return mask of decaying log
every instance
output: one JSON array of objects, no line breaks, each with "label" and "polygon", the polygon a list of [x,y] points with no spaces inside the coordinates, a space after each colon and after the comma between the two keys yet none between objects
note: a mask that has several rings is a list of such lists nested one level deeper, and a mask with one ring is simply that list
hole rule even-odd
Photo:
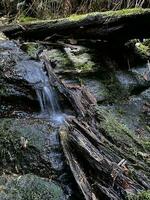
[{"label": "decaying log", "polygon": [[[101,146],[105,147],[96,140],[91,142],[88,138],[94,138],[88,130],[83,134],[85,132],[86,128],[81,129],[82,125],[78,122],[74,119],[73,119],[67,123],[67,128],[63,128],[60,130],[61,140],[65,155],[66,156],[72,171],[76,180],[84,194],[86,200],[105,199],[115,200],[124,199],[128,193],[136,193],[144,188],[136,182],[130,179],[125,173],[123,168],[115,163],[110,161],[102,150]],[[77,124],[78,123],[78,127]]]},{"label": "decaying log", "polygon": [[63,129],[60,131],[61,141],[65,155],[69,163],[69,165],[75,177],[75,179],[82,191],[86,199],[86,200],[91,199],[92,195],[92,190],[90,185],[85,174],[82,170],[79,163],[78,162],[70,150],[69,146],[66,140],[67,139],[66,130],[64,131]]},{"label": "decaying log", "polygon": [[27,23],[28,24],[22,23],[13,25],[3,26],[0,27],[0,31],[5,33],[7,37],[14,38],[20,37],[26,39],[43,39],[47,37],[50,39],[57,37],[60,38],[66,37],[65,38],[91,39],[99,39],[105,41],[118,43],[127,41],[127,40],[135,38],[150,38],[150,9],[130,9],[125,11],[114,11],[99,13],[92,13],[88,15],[75,16],[64,19],[33,22]]}]

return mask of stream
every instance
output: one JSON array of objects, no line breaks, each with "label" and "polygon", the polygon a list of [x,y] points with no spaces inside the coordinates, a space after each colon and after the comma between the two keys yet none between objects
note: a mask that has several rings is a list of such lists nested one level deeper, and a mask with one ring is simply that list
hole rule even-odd
[{"label": "stream", "polygon": [[53,87],[50,84],[47,76],[45,71],[40,70],[40,73],[37,75],[39,76],[41,80],[39,84],[34,86],[35,88],[38,99],[41,109],[41,115],[47,115],[48,118],[52,121],[57,124],[62,124],[64,120],[64,116],[61,110],[59,103],[57,94]]},{"label": "stream", "polygon": [[[59,133],[59,128],[63,125],[65,118],[65,114],[61,110],[60,101],[56,91],[49,81],[46,70],[45,72],[43,63],[30,58],[26,53],[21,50],[16,42],[10,41],[0,42],[0,56],[3,73],[1,79],[1,83],[6,85],[5,91],[5,95],[1,94],[1,122],[4,123],[8,120],[11,126],[7,128],[13,135],[17,130],[18,134],[16,137],[21,145],[25,145],[26,141],[29,142],[29,152],[23,153],[21,159],[18,164],[16,162],[18,158],[17,152],[13,156],[15,161],[10,170],[17,174],[27,174],[32,173],[41,177],[52,177],[52,180],[59,184],[63,191],[61,195],[58,199],[77,199],[81,197],[73,177],[68,166],[67,166],[60,142]],[[2,171],[5,172],[5,163],[2,167]],[[6,162],[11,163],[10,158],[8,158]],[[11,65],[11,70],[9,70],[9,65]],[[13,149],[15,144],[11,144]],[[13,151],[12,149],[9,154]],[[60,191],[57,195],[59,195]]]},{"label": "stream", "polygon": [[[45,200],[49,199],[54,200],[80,200],[84,199],[77,185],[64,154],[59,135],[60,127],[64,126],[66,117],[76,116],[76,122],[70,125],[72,139],[78,139],[77,137],[83,130],[84,136],[84,140],[79,136],[79,142],[70,143],[69,149],[72,161],[74,162],[75,170],[78,170],[77,161],[88,176],[87,177],[92,189],[96,178],[102,186],[102,188],[111,189],[110,184],[101,173],[95,174],[93,166],[94,160],[90,161],[87,158],[89,152],[85,148],[96,147],[86,137],[90,132],[85,132],[88,122],[84,123],[80,117],[78,117],[72,102],[67,99],[63,92],[58,91],[51,80],[45,64],[45,60],[40,59],[39,51],[43,53],[52,71],[61,83],[65,84],[72,95],[77,96],[76,100],[81,101],[81,105],[90,97],[95,101],[101,117],[97,127],[99,128],[96,133],[100,135],[106,141],[105,145],[101,144],[92,156],[98,151],[97,158],[102,154],[111,163],[120,163],[121,159],[125,157],[129,168],[134,169],[134,160],[138,159],[139,164],[143,167],[144,171],[137,170],[136,172],[141,179],[145,169],[145,181],[149,178],[148,167],[148,161],[143,157],[148,155],[149,147],[149,142],[150,92],[150,83],[149,62],[147,58],[138,65],[139,59],[133,61],[133,65],[130,68],[126,67],[125,50],[120,51],[119,57],[115,51],[105,52],[95,48],[91,49],[83,46],[76,45],[69,47],[44,46],[37,43],[21,43],[4,39],[0,43],[0,151],[0,188],[6,188],[0,194],[0,199],[16,200]],[[79,155],[84,148],[84,157]],[[144,150],[140,148],[140,143],[144,145]],[[101,128],[105,129],[107,134],[103,133]],[[82,148],[77,150],[75,144]],[[88,143],[84,146],[85,138]],[[84,158],[87,162],[82,162]],[[99,191],[95,193],[99,195]],[[82,85],[85,90],[82,90]],[[79,173],[79,178],[82,184]]]}]

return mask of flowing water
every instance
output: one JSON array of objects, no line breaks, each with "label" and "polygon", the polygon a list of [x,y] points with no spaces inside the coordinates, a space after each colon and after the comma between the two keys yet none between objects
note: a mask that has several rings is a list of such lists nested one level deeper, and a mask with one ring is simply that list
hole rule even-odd
[{"label": "flowing water", "polygon": [[57,94],[55,90],[50,84],[47,76],[45,72],[41,69],[40,68],[40,73],[37,75],[40,76],[40,80],[39,84],[37,84],[35,88],[37,96],[40,106],[41,110],[41,114],[44,116],[47,116],[50,120],[56,124],[62,124],[64,120],[64,116],[62,112],[61,111],[59,103]]},{"label": "flowing water", "polygon": [[40,104],[42,114],[45,115],[47,115],[50,119],[52,121],[55,123],[62,124],[64,120],[64,117],[61,111],[59,104],[57,95],[55,91],[50,84],[45,84],[40,88],[36,89],[37,96]]},{"label": "flowing water", "polygon": [[[29,159],[31,162],[27,163],[27,168],[29,165],[29,170],[27,169],[30,173],[30,166],[34,161],[36,157],[31,158],[40,152],[39,157],[43,171],[45,170],[48,163],[48,170],[51,167],[52,170],[48,171],[47,178],[51,177],[55,180],[59,182],[63,189],[66,196],[65,200],[75,199],[76,200],[82,198],[76,198],[76,194],[80,193],[75,190],[76,185],[70,171],[66,164],[64,156],[59,137],[59,130],[60,126],[64,124],[64,115],[61,111],[61,109],[57,92],[50,82],[46,72],[43,68],[42,62],[38,62],[32,59],[19,49],[19,47],[13,42],[7,41],[9,42],[0,43],[0,47],[2,46],[3,51],[0,52],[0,60],[6,62],[2,62],[2,66],[5,69],[3,74],[6,74],[6,78],[8,82],[6,86],[9,86],[8,93],[7,95],[11,97],[15,94],[15,105],[11,101],[12,107],[10,105],[10,113],[8,113],[9,108],[6,108],[6,114],[10,119],[11,113],[14,118],[17,117],[17,119],[11,119],[17,121],[18,125],[18,129],[17,134],[23,134],[23,138],[27,136],[28,139],[28,131],[29,133],[29,140],[33,130],[33,142],[35,138],[35,148],[33,148],[33,154],[29,155]],[[41,110],[38,115],[32,112],[37,112],[37,103],[35,103],[34,95],[34,91],[36,91],[37,97]],[[40,144],[38,146],[40,130],[41,132],[41,137],[44,137]],[[25,125],[29,123],[29,128],[22,125],[22,121],[26,122]],[[38,121],[33,118],[41,118],[39,126],[37,126]],[[25,116],[29,117],[29,121],[21,118]],[[30,101],[24,101],[29,98],[34,105],[30,105]],[[2,111],[3,113],[7,104],[6,104]],[[21,104],[21,108],[18,108],[18,105]],[[20,127],[23,127],[22,130],[19,131]],[[23,112],[28,108],[27,112]],[[33,170],[37,163],[33,166]],[[3,84],[5,87],[5,80]],[[35,108],[32,110],[32,106]],[[20,159],[24,161],[24,158]],[[38,148],[38,151],[35,149]],[[18,97],[20,98],[18,101]],[[26,154],[25,159],[26,161]]]},{"label": "flowing water", "polygon": [[52,169],[55,170],[55,171],[58,176],[58,181],[60,181],[64,186],[65,192],[66,190],[67,199],[73,199],[75,198],[71,196],[73,195],[74,197],[73,191],[70,186],[70,181],[68,181],[68,177],[66,169],[66,165],[64,161],[65,159],[63,154],[59,137],[59,127],[63,124],[64,120],[64,115],[61,111],[61,110],[57,93],[54,88],[53,88],[49,82],[47,75],[43,70],[44,69],[40,69],[40,71],[37,76],[40,76],[40,81],[35,87],[36,92],[37,96],[40,106],[41,110],[41,114],[40,116],[48,118],[52,124],[50,134],[48,134],[46,139],[48,144],[48,149],[47,155],[51,164]]}]

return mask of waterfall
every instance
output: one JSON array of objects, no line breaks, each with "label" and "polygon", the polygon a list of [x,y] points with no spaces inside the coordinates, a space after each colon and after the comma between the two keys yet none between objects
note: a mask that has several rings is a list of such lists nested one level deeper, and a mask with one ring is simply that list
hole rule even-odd
[{"label": "waterfall", "polygon": [[38,99],[40,104],[41,110],[43,113],[47,113],[46,112],[50,115],[55,115],[56,113],[60,113],[60,107],[58,102],[57,97],[54,90],[50,85],[48,86],[44,85],[41,89],[37,89],[36,91]]},{"label": "waterfall", "polygon": [[57,94],[55,90],[50,84],[47,76],[45,72],[41,69],[39,74],[40,78],[40,83],[36,85],[36,88],[35,88],[37,96],[40,106],[42,114],[46,115],[54,122],[60,124],[64,121],[64,116],[61,111],[59,103]]}]

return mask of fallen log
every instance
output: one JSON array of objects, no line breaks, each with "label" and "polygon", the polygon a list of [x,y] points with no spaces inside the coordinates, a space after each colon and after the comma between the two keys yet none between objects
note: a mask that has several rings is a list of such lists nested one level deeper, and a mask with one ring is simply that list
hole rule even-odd
[{"label": "fallen log", "polygon": [[54,20],[41,21],[26,23],[21,23],[13,25],[3,26],[0,27],[0,31],[4,33],[11,38],[15,38],[20,37],[26,39],[45,39],[47,36],[47,39],[57,38],[61,38],[66,37],[64,38],[91,39],[99,39],[103,41],[118,43],[123,43],[130,39],[137,38],[141,39],[150,37],[150,9],[139,9],[135,8],[137,9],[132,9],[116,11],[112,11],[99,13],[93,13],[85,15],[73,16],[64,19]]},{"label": "fallen log", "polygon": [[85,130],[78,129],[76,120],[73,119],[67,123],[67,128],[62,128],[60,131],[61,141],[64,151],[66,157],[76,180],[84,195],[86,200],[107,199],[114,200],[125,199],[128,193],[135,194],[144,188],[134,180],[131,180],[125,172],[123,168],[116,163],[109,160],[104,152],[105,152],[102,147],[103,145],[99,142],[95,140],[95,145],[93,145],[88,138],[91,137],[89,131],[86,131],[86,135],[84,134]]}]

